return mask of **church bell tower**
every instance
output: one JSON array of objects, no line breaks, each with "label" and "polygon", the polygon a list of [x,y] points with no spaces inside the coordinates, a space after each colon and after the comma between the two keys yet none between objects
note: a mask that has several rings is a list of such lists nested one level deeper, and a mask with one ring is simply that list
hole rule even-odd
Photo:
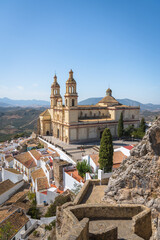
[{"label": "church bell tower", "polygon": [[73,72],[74,71],[70,70],[69,75],[69,77],[67,81],[66,82],[66,86],[65,101],[65,106],[70,108],[71,107],[77,107],[77,103],[78,95],[76,91],[76,82],[73,77]]},{"label": "church bell tower", "polygon": [[54,81],[52,85],[51,86],[51,93],[50,97],[51,103],[51,108],[56,107],[59,102],[61,105],[62,101],[62,98],[60,94],[60,86],[57,81],[57,77],[55,73],[54,80]]}]

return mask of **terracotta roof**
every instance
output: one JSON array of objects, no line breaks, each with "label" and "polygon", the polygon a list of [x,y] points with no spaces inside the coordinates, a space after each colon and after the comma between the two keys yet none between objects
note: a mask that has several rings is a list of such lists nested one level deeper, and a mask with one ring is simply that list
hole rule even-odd
[{"label": "terracotta roof", "polygon": [[10,214],[10,216],[6,218],[3,222],[0,223],[0,228],[4,228],[2,227],[9,222],[11,224],[12,230],[11,228],[12,235],[8,237],[8,240],[12,239],[16,234],[29,220],[29,218],[23,213],[25,212],[19,211],[21,212],[16,211],[16,212]]},{"label": "terracotta roof", "polygon": [[56,185],[52,184],[51,183],[51,187],[57,188],[57,193],[63,194],[61,193],[65,192],[56,187]]},{"label": "terracotta roof", "polygon": [[8,162],[10,162],[14,160],[13,156],[9,155],[11,156],[5,156],[5,160]]},{"label": "terracotta roof", "polygon": [[1,195],[10,189],[15,185],[13,182],[8,179],[0,183],[0,195]]},{"label": "terracotta roof", "polygon": [[37,160],[41,159],[39,158],[43,156],[42,155],[39,151],[35,150],[31,150],[29,151]]},{"label": "terracotta roof", "polygon": [[35,182],[36,179],[40,177],[45,177],[46,176],[42,168],[41,168],[39,169],[38,169],[31,173],[31,176],[34,182]]},{"label": "terracotta roof", "polygon": [[99,161],[98,163],[99,159],[99,154],[92,154],[90,155],[89,155],[96,165],[97,166],[99,166]]},{"label": "terracotta roof", "polygon": [[13,195],[7,202],[8,203],[15,203],[23,198],[25,198],[27,194],[29,191],[27,188],[26,190],[19,192]]},{"label": "terracotta roof", "polygon": [[4,219],[5,221],[5,218],[9,216],[9,215],[15,211],[15,208],[10,209],[12,208],[9,208],[5,209],[0,209],[0,221],[1,223]]},{"label": "terracotta roof", "polygon": [[78,174],[78,170],[66,170],[64,171],[72,177],[79,182],[83,182],[84,184],[84,179]]},{"label": "terracotta roof", "polygon": [[37,166],[35,161],[32,156],[31,156],[29,152],[24,152],[26,153],[22,153],[20,154],[15,156],[14,158],[21,163],[27,168],[32,168]]},{"label": "terracotta roof", "polygon": [[5,170],[11,172],[15,174],[22,174],[20,172],[15,169],[11,168],[5,168]]},{"label": "terracotta roof", "polygon": [[47,177],[39,177],[41,178],[37,178],[37,189],[38,191],[48,189],[49,187],[49,186],[48,182]]},{"label": "terracotta roof", "polygon": [[115,164],[119,164],[128,156],[124,155],[121,151],[117,151],[113,153],[113,168]]},{"label": "terracotta roof", "polygon": [[134,147],[130,145],[128,146],[122,146],[125,148],[129,150],[130,150]]}]

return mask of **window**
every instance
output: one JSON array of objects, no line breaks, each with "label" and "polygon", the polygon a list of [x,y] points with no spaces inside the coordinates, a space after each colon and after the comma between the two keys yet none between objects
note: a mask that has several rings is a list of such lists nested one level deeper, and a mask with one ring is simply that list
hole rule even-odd
[{"label": "window", "polygon": [[72,85],[72,93],[74,93],[74,87]]},{"label": "window", "polygon": [[72,106],[74,106],[74,99],[72,99]]}]

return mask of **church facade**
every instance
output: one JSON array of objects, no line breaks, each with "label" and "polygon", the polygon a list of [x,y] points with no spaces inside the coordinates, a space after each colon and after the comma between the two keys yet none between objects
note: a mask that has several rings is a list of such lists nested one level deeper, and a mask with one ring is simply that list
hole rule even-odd
[{"label": "church facade", "polygon": [[76,143],[91,142],[95,141],[100,140],[103,131],[106,127],[109,128],[113,137],[117,137],[118,123],[121,112],[123,113],[124,129],[131,125],[135,127],[139,127],[139,117],[140,107],[133,107],[120,104],[112,95],[112,91],[109,87],[106,92],[106,96],[102,99],[95,105],[78,105],[78,96],[76,88],[77,86],[75,79],[73,77],[73,73],[72,69],[69,73],[69,77],[66,83],[66,92],[64,96],[65,102],[63,106],[62,98],[60,94],[60,86],[57,81],[57,77],[55,74],[53,83],[51,86],[51,91],[50,100],[51,104],[50,108],[43,112],[39,117],[39,134],[44,136],[45,135],[49,135],[59,139],[67,143]]}]

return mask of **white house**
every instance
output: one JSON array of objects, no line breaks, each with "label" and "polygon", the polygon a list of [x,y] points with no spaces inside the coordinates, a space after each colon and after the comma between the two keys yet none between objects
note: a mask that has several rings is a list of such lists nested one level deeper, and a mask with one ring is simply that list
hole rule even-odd
[{"label": "white house", "polygon": [[2,181],[4,181],[8,179],[12,181],[14,183],[16,183],[22,180],[23,179],[23,175],[18,171],[16,169],[10,168],[2,168]]},{"label": "white house", "polygon": [[22,173],[23,177],[23,178],[25,181],[29,181],[31,178],[31,173],[37,169],[37,164],[35,160],[29,152],[26,152],[22,153],[18,155],[14,156],[14,161],[13,168],[16,169]]},{"label": "white house", "polygon": [[65,167],[63,170],[63,181],[64,191],[68,189],[72,190],[74,189],[76,185],[80,185],[83,186],[85,181],[84,180],[78,173],[78,171],[75,166],[67,166],[69,167]]},{"label": "white house", "polygon": [[9,155],[5,156],[5,158],[4,163],[5,161],[5,167],[8,168],[13,168],[14,161],[14,157],[12,155]]}]

